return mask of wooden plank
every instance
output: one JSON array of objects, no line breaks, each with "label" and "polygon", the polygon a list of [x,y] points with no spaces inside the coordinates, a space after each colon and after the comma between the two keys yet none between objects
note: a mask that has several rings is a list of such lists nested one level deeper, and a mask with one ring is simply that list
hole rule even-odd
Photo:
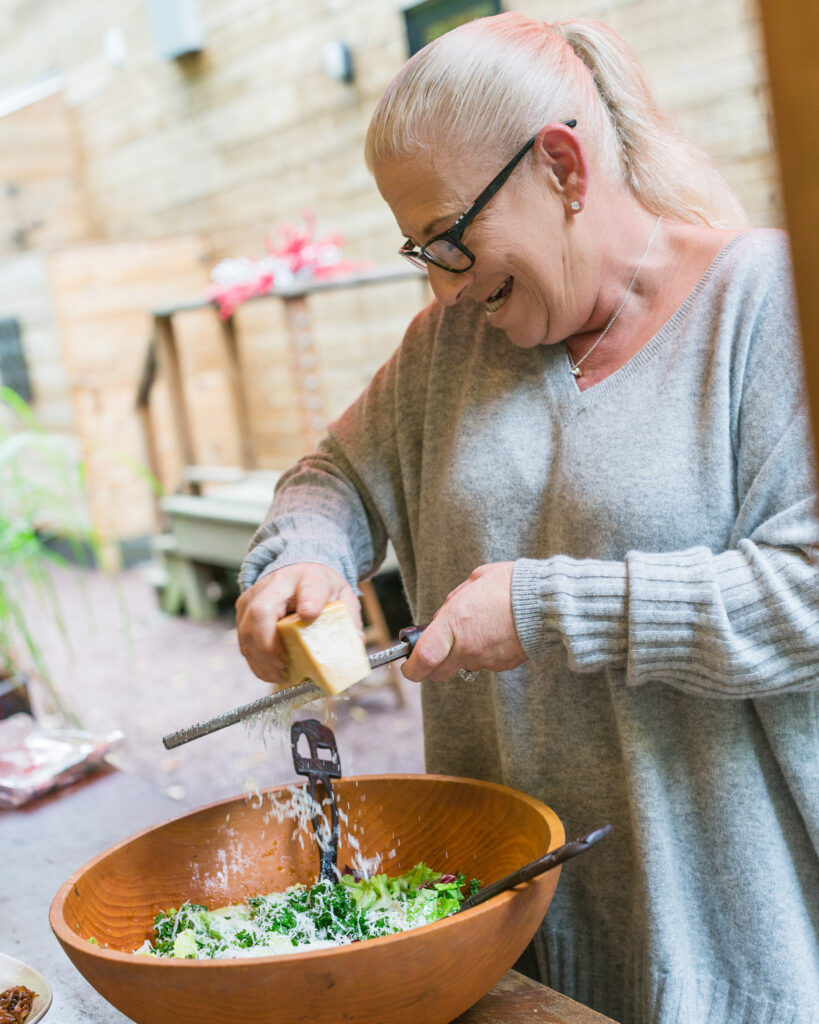
[{"label": "wooden plank", "polygon": [[220,322],[212,308],[175,314],[172,319],[180,367],[180,373],[185,391],[187,413],[197,465],[239,465],[243,460],[239,429],[241,420],[241,400],[236,397],[225,349],[225,340]]},{"label": "wooden plank", "polygon": [[159,375],[151,395],[150,416],[158,463],[158,471],[155,475],[163,486],[166,494],[175,491],[184,472],[185,467],[180,450],[174,439],[175,428],[172,407],[167,382]]},{"label": "wooden plank", "polygon": [[[379,649],[383,649],[391,645],[393,641],[385,616],[374,585],[370,579],[360,583],[360,598],[365,623],[364,638],[366,643],[374,645]],[[404,691],[403,678],[398,662],[393,662],[386,666],[388,674],[389,683],[392,687],[397,699],[399,707],[404,708],[407,704],[407,699]]]},{"label": "wooden plank", "polygon": [[116,539],[143,535],[153,529],[154,517],[151,491],[140,472],[144,455],[137,418],[133,409],[133,389],[129,387],[112,387],[108,389],[76,388],[72,394],[78,435],[83,445],[83,457],[89,509],[93,522],[105,539]]},{"label": "wooden plank", "polygon": [[493,989],[468,1011],[457,1018],[452,1024],[554,1024],[615,1024],[612,1020],[515,971],[509,971]]},{"label": "wooden plank", "polygon": [[239,433],[240,451],[240,463],[243,468],[250,469],[255,468],[256,463],[248,414],[248,406],[242,377],[234,318],[229,318],[220,322],[222,327],[221,334],[224,348],[227,381],[233,408],[234,420]]},{"label": "wooden plank", "polygon": [[179,463],[173,442],[174,424],[166,381],[158,379],[151,396],[150,438],[145,437],[135,403],[152,326],[150,308],[205,281],[200,238],[190,236],[121,243],[99,243],[60,250],[47,256],[48,273],[75,424],[87,469],[88,504],[96,527],[110,540],[144,535],[155,528],[155,499],[145,475],[146,453],[153,462],[148,468],[167,487],[173,489],[179,478]]},{"label": "wooden plank", "polygon": [[[155,480],[159,481],[161,476],[160,466],[154,429],[149,407],[145,404],[137,404],[137,416],[141,427],[147,467]],[[154,530],[161,530],[161,520],[160,499],[156,491],[152,490],[154,513]]]},{"label": "wooden plank", "polygon": [[[427,281],[426,273],[412,268],[399,267],[385,270],[375,270],[334,277],[306,280],[273,290],[265,295],[252,297],[245,302],[256,302],[273,298],[285,299],[311,295],[316,293],[340,290],[346,290],[359,286],[375,285],[407,280]],[[178,312],[214,307],[214,303],[202,298],[190,298],[170,305],[157,307],[153,310],[154,316],[165,316]]]},{"label": "wooden plank", "polygon": [[[196,461],[187,405],[187,401],[181,375],[179,358],[173,326],[172,317],[168,316],[155,317],[155,328],[160,370],[167,384],[174,424],[176,441],[178,445],[182,461],[186,465],[192,464]],[[196,494],[198,487],[196,483],[182,484]]]},{"label": "wooden plank", "polygon": [[816,285],[819,274],[819,252],[816,241],[819,230],[819,132],[816,125],[816,97],[819,92],[819,63],[816,56],[816,40],[819,33],[819,6],[815,3],[804,4],[798,0],[761,0],[761,10],[767,47],[770,82],[776,123],[776,132],[785,200],[786,219],[790,235],[808,389],[811,403],[814,436],[819,449],[819,292]]},{"label": "wooden plank", "polygon": [[326,424],[326,412],[322,382],[310,322],[310,316],[305,295],[294,295],[283,300],[288,328],[289,356],[294,390],[298,398],[298,408],[301,429],[300,433],[303,449],[308,452],[314,449],[323,435]]}]

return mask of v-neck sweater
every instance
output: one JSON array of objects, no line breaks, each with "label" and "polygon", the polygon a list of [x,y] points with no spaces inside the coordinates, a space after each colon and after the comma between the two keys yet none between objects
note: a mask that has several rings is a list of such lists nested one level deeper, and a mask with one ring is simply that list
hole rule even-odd
[{"label": "v-neck sweater", "polygon": [[474,303],[429,306],[414,319],[402,344],[357,401],[333,424],[319,450],[283,475],[268,520],[255,535],[240,578],[243,588],[270,570],[300,561],[328,563],[353,584],[375,572],[392,540],[415,621],[429,621],[451,590],[483,563],[515,560],[512,602],[517,632],[529,660],[517,670],[422,686],[427,770],[498,781],[537,796],[557,811],[570,838],[610,821],[612,838],[564,868],[554,900],[535,941],[543,981],[625,1024],[815,1024],[819,1017],[819,770],[818,747],[819,535],[810,434],[786,238],[776,231],[741,233],[724,247],[687,298],[653,338],[620,370],[582,393],[571,375],[564,345],[516,349]]}]

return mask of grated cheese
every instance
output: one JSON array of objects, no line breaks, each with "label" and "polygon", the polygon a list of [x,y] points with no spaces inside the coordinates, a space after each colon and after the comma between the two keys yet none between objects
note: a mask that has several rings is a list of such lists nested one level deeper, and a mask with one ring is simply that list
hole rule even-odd
[{"label": "grated cheese", "polygon": [[298,885],[213,911],[192,903],[156,916],[154,942],[147,941],[134,953],[165,958],[218,959],[281,955],[335,947],[416,928],[447,916],[458,908],[463,897],[460,889],[463,879],[437,881],[444,877],[420,864],[410,872],[393,880],[382,874],[371,881],[356,881],[347,874],[340,884],[318,881],[311,889]]}]

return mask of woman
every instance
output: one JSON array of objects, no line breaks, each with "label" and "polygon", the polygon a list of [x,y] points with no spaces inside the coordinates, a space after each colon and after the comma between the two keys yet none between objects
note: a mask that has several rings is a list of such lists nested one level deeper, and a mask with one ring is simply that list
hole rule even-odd
[{"label": "woman", "polygon": [[[458,28],[415,55],[392,82],[374,114],[367,140],[368,164],[406,239],[401,252],[427,268],[436,301],[413,320],[402,345],[355,404],[334,424],[320,450],[287,473],[244,565],[238,612],[240,644],[256,674],[275,683],[284,678],[274,623],[290,609],[311,618],[328,599],[343,598],[357,611],[353,586],[379,566],[388,537],[393,541],[416,622],[434,619],[403,669],[422,689],[428,770],[495,780],[536,795],[556,809],[571,836],[611,821],[616,831],[606,845],[566,870],[535,945],[540,976],[554,987],[622,1022],[804,1024],[817,1019],[819,963],[816,938],[819,814],[816,767],[817,517],[786,242],[776,231],[746,231],[741,208],[703,155],[682,142],[660,117],[633,59],[616,34],[585,20],[548,25],[507,13]],[[471,685],[456,676],[460,668],[479,673]]]}]

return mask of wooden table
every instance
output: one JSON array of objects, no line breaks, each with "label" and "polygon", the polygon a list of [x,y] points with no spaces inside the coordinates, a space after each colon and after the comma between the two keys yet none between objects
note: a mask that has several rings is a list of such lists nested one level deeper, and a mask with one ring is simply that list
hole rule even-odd
[{"label": "wooden table", "polygon": [[[3,855],[0,870],[0,951],[27,963],[42,973],[53,989],[54,1001],[46,1018],[47,1024],[128,1024],[129,1020],[98,995],[69,961],[53,935],[47,919],[52,898],[69,874],[110,845],[145,827],[160,823],[180,813],[180,807],[157,789],[144,781],[111,769],[19,810],[0,810],[0,849]],[[456,1021],[462,1024],[611,1024],[610,1020],[511,970],[489,994]]]}]

